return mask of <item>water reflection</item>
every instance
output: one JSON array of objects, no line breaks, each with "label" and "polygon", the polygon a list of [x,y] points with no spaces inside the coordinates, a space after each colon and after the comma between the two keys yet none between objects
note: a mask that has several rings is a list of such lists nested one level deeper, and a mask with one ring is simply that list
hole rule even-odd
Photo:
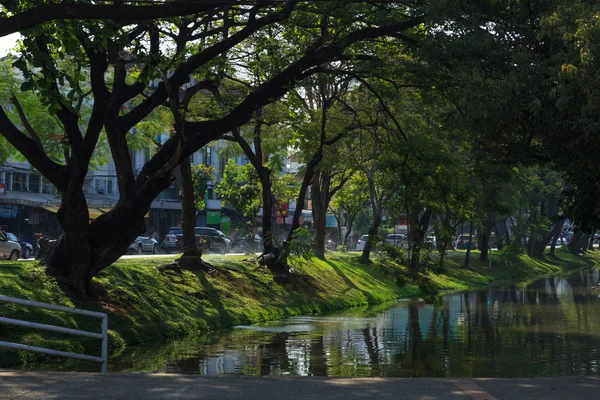
[{"label": "water reflection", "polygon": [[347,376],[515,377],[598,374],[600,360],[600,303],[599,270],[594,270],[563,277],[553,277],[536,281],[525,287],[516,286],[467,292],[445,296],[443,308],[435,308],[416,301],[396,303],[383,310],[379,309],[352,310],[350,314],[331,316],[308,316],[237,328],[198,338],[181,340],[135,348],[110,362],[112,371],[129,370],[213,374]]}]

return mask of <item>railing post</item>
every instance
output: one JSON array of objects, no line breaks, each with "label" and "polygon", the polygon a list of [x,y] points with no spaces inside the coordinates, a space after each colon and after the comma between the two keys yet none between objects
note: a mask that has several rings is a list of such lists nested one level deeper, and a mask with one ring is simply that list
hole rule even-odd
[{"label": "railing post", "polygon": [[0,317],[0,324],[7,324],[31,328],[93,338],[98,339],[102,339],[101,357],[75,353],[54,350],[38,347],[15,343],[0,341],[0,348],[5,348],[36,352],[40,353],[101,363],[101,372],[107,372],[108,362],[108,315],[104,313],[78,309],[33,301],[0,295],[0,302],[5,302],[34,307],[82,315],[101,319],[102,333],[97,333],[39,323],[3,317]]},{"label": "railing post", "polygon": [[106,314],[102,319],[102,333],[103,337],[102,342],[101,357],[103,360],[101,367],[101,373],[107,373],[108,349],[108,317]]}]

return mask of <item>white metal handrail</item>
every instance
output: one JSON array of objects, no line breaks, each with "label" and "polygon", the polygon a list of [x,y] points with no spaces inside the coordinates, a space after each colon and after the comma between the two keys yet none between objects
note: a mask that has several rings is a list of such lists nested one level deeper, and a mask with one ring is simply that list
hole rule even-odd
[{"label": "white metal handrail", "polygon": [[101,372],[107,372],[108,350],[108,315],[104,313],[73,308],[38,302],[0,295],[0,301],[10,303],[64,312],[102,319],[101,323],[102,333],[97,333],[44,324],[10,318],[0,317],[0,324],[7,324],[74,335],[87,337],[102,340],[101,357],[87,355],[61,351],[15,343],[0,341],[0,347],[36,352],[63,357],[66,357],[101,363]]}]

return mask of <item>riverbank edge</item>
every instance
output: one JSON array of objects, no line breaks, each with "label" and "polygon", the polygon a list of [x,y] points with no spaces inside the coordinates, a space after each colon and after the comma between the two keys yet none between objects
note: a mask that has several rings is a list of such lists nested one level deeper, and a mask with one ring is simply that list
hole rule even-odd
[{"label": "riverbank edge", "polygon": [[[295,263],[296,278],[283,285],[274,283],[268,271],[245,262],[242,258],[230,259],[214,257],[208,259],[215,267],[213,274],[167,271],[160,271],[158,267],[165,261],[139,260],[122,261],[104,271],[97,280],[102,293],[99,302],[80,302],[65,293],[32,262],[0,266],[0,293],[11,296],[100,311],[109,312],[110,346],[112,355],[118,354],[128,346],[159,340],[198,334],[239,325],[278,319],[299,315],[328,313],[363,305],[383,303],[403,298],[418,298],[420,293],[415,284],[396,287],[388,261],[376,259],[368,266],[359,263],[355,254],[331,254],[328,260],[300,260]],[[517,282],[579,269],[591,268],[600,264],[600,252],[579,256],[570,255],[565,251],[559,252],[559,260],[537,260],[518,254],[498,254],[490,274],[487,270],[487,263],[479,260],[477,252],[472,252],[471,269],[461,268],[465,253],[458,251],[449,253],[444,264],[445,273],[431,276],[436,287],[444,292],[479,288],[494,282]],[[0,336],[29,345],[54,348],[60,350],[91,354],[99,350],[99,342],[56,335],[39,334],[0,325]],[[17,306],[2,307],[0,314],[4,316],[92,331],[98,330],[93,321],[87,321],[45,310],[27,309]],[[46,357],[39,354],[13,351],[0,351],[0,367],[25,367]],[[6,275],[13,277],[7,282]]]}]

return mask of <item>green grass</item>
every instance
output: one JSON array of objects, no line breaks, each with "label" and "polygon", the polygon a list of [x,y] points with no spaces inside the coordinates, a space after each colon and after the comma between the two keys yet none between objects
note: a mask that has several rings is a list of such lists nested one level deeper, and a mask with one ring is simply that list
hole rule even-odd
[{"label": "green grass", "polygon": [[[363,265],[358,262],[358,254],[330,254],[326,261],[316,259],[296,261],[293,266],[296,277],[286,284],[275,283],[267,269],[244,261],[244,257],[207,256],[206,260],[216,267],[211,273],[162,271],[157,267],[168,261],[169,257],[157,259],[132,259],[120,261],[104,270],[96,280],[102,296],[98,302],[81,302],[66,293],[33,262],[0,262],[0,294],[109,313],[110,348],[113,355],[128,345],[178,336],[193,335],[210,330],[304,314],[324,313],[347,308],[386,302],[399,298],[419,296],[418,288],[410,283],[398,288],[390,272],[403,267],[384,264],[376,258],[371,265]],[[487,263],[478,260],[479,254],[472,251],[471,269],[463,269],[464,252],[456,251],[447,256],[444,274],[430,276],[440,290],[455,290],[477,287],[492,281],[513,280],[523,281],[538,276],[593,266],[600,258],[595,254],[584,257],[573,256],[564,251],[558,251],[559,260],[536,260],[522,255],[494,254],[492,274],[487,273]],[[0,339],[68,351],[95,353],[99,351],[100,342],[52,333],[41,333],[0,324]],[[84,330],[99,331],[99,321],[56,312],[2,303],[0,315]],[[26,367],[43,356],[33,353],[1,350],[0,367],[17,366]]]},{"label": "green grass", "polygon": [[590,268],[600,264],[600,251],[587,252],[584,256],[577,256],[569,253],[564,249],[556,249],[556,258],[547,257],[543,259],[529,257],[525,254],[519,254],[504,252],[492,252],[492,271],[488,272],[489,263],[479,259],[480,251],[471,251],[469,269],[463,268],[466,251],[451,251],[445,259],[444,266],[444,274],[436,275],[432,274],[431,278],[438,288],[442,290],[458,290],[471,288],[495,282],[509,281],[514,282],[525,282],[543,276],[557,274],[584,268]]}]

